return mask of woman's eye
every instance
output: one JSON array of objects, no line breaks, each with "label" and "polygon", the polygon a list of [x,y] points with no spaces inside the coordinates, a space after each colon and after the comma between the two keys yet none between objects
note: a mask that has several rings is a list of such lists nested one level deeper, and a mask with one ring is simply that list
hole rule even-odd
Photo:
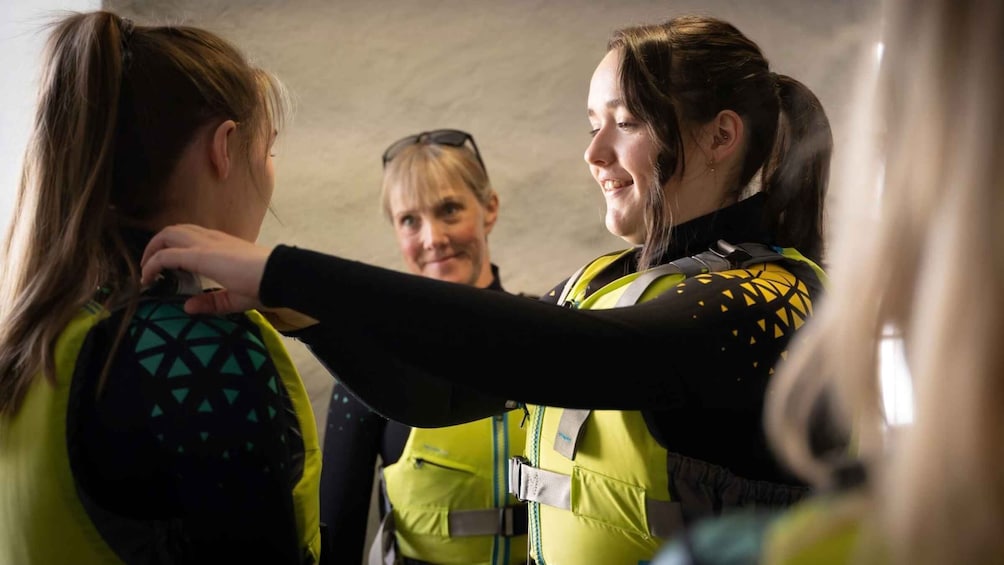
[{"label": "woman's eye", "polygon": [[590,137],[595,137],[599,130],[599,128],[594,128],[590,130],[589,129],[589,133]]}]

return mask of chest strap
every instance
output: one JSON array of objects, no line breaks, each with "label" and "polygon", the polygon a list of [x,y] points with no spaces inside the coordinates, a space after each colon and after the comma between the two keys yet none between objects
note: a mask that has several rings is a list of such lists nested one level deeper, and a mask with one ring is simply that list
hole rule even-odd
[{"label": "chest strap", "polygon": [[[462,537],[488,535],[511,537],[525,535],[528,530],[528,520],[527,505],[522,502],[500,508],[463,510],[449,510],[447,517],[449,537]],[[387,511],[380,523],[368,554],[367,565],[394,565],[399,563],[396,548],[395,537],[396,529],[392,511]],[[438,515],[437,511],[430,511],[430,515]]]},{"label": "chest strap", "polygon": [[649,269],[640,274],[626,288],[616,303],[616,307],[633,306],[653,282],[666,275],[681,274],[688,278],[696,275],[747,267],[753,264],[768,262],[775,262],[785,257],[773,247],[759,243],[745,243],[738,245],[733,245],[723,240],[718,240],[716,246],[701,253],[669,262]]},{"label": "chest strap", "polygon": [[[565,510],[571,511],[571,476],[534,467],[525,457],[511,457],[509,463],[509,492],[521,500],[538,503]],[[667,538],[679,532],[683,525],[683,518],[680,504],[676,502],[645,499],[647,525],[651,535],[661,538]]]}]

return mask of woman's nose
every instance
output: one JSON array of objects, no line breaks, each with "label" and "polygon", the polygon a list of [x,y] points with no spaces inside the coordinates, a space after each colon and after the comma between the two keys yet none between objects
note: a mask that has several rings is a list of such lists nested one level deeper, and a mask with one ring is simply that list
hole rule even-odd
[{"label": "woman's nose", "polygon": [[424,247],[431,249],[442,246],[447,244],[449,240],[448,236],[448,232],[446,228],[441,222],[435,221],[428,221],[424,223],[422,231],[422,240]]},{"label": "woman's nose", "polygon": [[589,165],[604,166],[608,165],[614,161],[614,154],[612,146],[603,128],[600,128],[592,138],[584,153],[584,159]]}]

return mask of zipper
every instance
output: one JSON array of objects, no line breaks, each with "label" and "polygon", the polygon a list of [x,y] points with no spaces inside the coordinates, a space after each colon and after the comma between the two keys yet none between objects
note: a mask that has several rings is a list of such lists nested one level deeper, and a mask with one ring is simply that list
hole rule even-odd
[{"label": "zipper", "polygon": [[[540,526],[540,503],[528,500],[529,533],[537,555],[536,565],[546,565],[542,548]],[[537,404],[532,424],[532,429],[530,435],[530,444],[528,452],[531,457],[531,463],[535,468],[540,466],[540,441],[546,407]]]}]

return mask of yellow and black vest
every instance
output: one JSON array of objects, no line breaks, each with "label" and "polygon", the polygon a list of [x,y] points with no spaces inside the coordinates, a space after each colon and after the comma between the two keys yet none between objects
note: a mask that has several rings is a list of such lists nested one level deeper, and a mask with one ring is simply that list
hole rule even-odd
[{"label": "yellow and black vest", "polygon": [[382,469],[381,484],[390,507],[383,520],[369,555],[370,564],[392,564],[407,559],[439,565],[514,565],[526,562],[526,506],[508,493],[507,475],[509,458],[523,453],[526,433],[521,427],[523,411],[513,410],[502,414],[459,425],[439,428],[412,428],[399,460]]},{"label": "yellow and black vest", "polygon": [[[101,535],[78,496],[67,450],[66,425],[71,386],[81,348],[94,326],[111,315],[96,302],[89,302],[72,320],[59,337],[56,347],[56,385],[52,386],[42,377],[35,378],[18,413],[9,419],[0,419],[0,565],[66,564],[83,565],[122,562],[115,551]],[[307,393],[279,335],[259,313],[251,310],[245,314],[258,327],[296,413],[305,449],[303,474],[293,489],[296,520],[303,554],[316,563],[320,561],[319,490],[320,455],[315,422]]]},{"label": "yellow and black vest", "polygon": [[[529,552],[536,565],[643,564],[651,560],[665,541],[683,527],[685,511],[670,496],[667,461],[672,455],[654,439],[640,411],[576,410],[531,405],[526,457],[510,460],[510,489],[519,499],[529,501]],[[635,249],[604,255],[584,266],[568,280],[557,303],[581,309],[602,309],[628,306],[653,299],[683,282],[688,277],[761,265],[786,277],[791,273],[774,262],[790,259],[808,262],[823,281],[822,270],[795,250],[756,244],[733,245],[719,241],[719,248],[622,277],[585,297],[587,286],[599,273]]]}]

